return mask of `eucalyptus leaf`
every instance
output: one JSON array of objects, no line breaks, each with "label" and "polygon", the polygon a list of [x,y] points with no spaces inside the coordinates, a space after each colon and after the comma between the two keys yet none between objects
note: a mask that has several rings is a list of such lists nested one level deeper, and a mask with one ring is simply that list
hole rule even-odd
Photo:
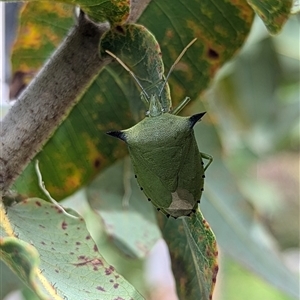
[{"label": "eucalyptus leaf", "polygon": [[290,15],[294,0],[273,0],[265,1],[251,0],[247,0],[247,1],[262,20],[267,28],[271,34],[276,34],[280,31]]},{"label": "eucalyptus leaf", "polygon": [[160,217],[160,226],[162,229],[163,235],[169,247],[171,257],[172,267],[176,283],[178,295],[181,300],[197,299],[202,300],[208,300],[212,299],[213,291],[216,281],[218,270],[218,265],[217,260],[218,252],[215,237],[208,223],[203,217],[199,210],[190,217],[184,217],[181,219],[167,219]]},{"label": "eucalyptus leaf", "polygon": [[[86,228],[85,223],[82,218],[74,219],[63,214],[61,210],[54,205],[37,198],[32,198],[7,208],[7,215],[14,227],[14,232],[17,238],[5,237],[5,231],[1,228],[2,243],[1,248],[5,262],[15,268],[19,267],[22,273],[18,272],[22,279],[28,283],[40,295],[47,293],[56,299],[62,299],[66,297],[70,299],[85,299],[88,294],[88,299],[114,299],[118,297],[130,300],[143,298],[122,276],[118,274],[113,266],[108,264],[101,255],[97,247]],[[15,252],[14,261],[8,260]],[[77,215],[72,210],[68,212]]]}]

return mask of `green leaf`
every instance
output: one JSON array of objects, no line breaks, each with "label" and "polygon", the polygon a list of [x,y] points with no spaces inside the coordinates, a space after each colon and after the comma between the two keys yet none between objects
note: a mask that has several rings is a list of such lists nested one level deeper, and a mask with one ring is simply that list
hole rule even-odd
[{"label": "green leaf", "polygon": [[[97,247],[86,228],[84,221],[80,218],[74,219],[64,215],[61,210],[55,206],[37,198],[32,198],[15,205],[7,208],[7,215],[14,227],[15,233],[18,239],[4,238],[5,243],[0,248],[6,247],[3,251],[14,254],[21,252],[22,256],[16,256],[13,262],[6,259],[4,261],[14,268],[20,266],[20,259],[23,259],[25,263],[23,279],[30,283],[32,288],[36,288],[28,278],[30,268],[37,268],[39,256],[41,262],[38,270],[39,278],[44,277],[43,286],[50,286],[53,291],[59,295],[60,299],[66,297],[70,299],[85,299],[88,294],[89,299],[114,299],[118,297],[121,299],[143,299],[141,295],[121,276],[115,271],[114,267],[108,264],[101,255]],[[1,231],[0,236],[6,235]],[[24,246],[28,251],[24,252]],[[18,270],[17,274],[22,274]]]},{"label": "green leaf", "polygon": [[[108,50],[114,54],[128,65],[141,86],[148,95],[157,94],[164,86],[164,90],[161,95],[162,108],[168,112],[172,104],[168,83],[164,85],[164,66],[162,60],[160,47],[157,41],[151,32],[150,32],[143,26],[136,24],[127,24],[129,25],[118,26],[118,28],[107,31],[102,37],[100,43],[100,56],[104,56],[107,55],[106,50]],[[145,112],[149,107],[149,103],[143,102],[143,105],[139,105],[137,99],[128,99],[131,103],[131,109],[134,114],[138,116],[137,121],[145,116]],[[116,81],[123,80],[120,78],[115,78]],[[140,91],[141,87],[137,85]]]},{"label": "green leaf", "polygon": [[153,210],[152,204],[148,202],[144,195],[140,190],[134,177],[130,160],[127,157],[125,160],[119,161],[103,172],[91,184],[87,189],[88,201],[92,208],[96,209],[102,220],[106,231],[108,235],[115,245],[126,255],[133,258],[142,258],[146,256],[160,237],[161,235],[156,223],[156,219]]},{"label": "green leaf", "polygon": [[[44,9],[47,5],[50,13],[57,14],[56,9],[61,10],[59,9],[66,6],[60,2],[68,3],[68,6],[73,5],[73,10],[75,6],[80,6],[80,9],[84,11],[93,21],[98,22],[103,22],[108,21],[111,26],[117,26],[125,23],[125,22],[129,16],[130,8],[130,0],[53,0],[46,2],[42,1],[38,1],[37,6],[42,5]],[[6,0],[2,0],[0,1],[9,2]],[[33,3],[36,0],[32,0]]]},{"label": "green leaf", "polygon": [[41,299],[48,299],[48,297],[53,295],[54,291],[48,293],[39,277],[40,270],[38,268],[40,263],[39,254],[36,249],[36,248],[26,242],[13,237],[5,237],[0,239],[0,247],[1,259],[26,283],[37,293]]},{"label": "green leaf", "polygon": [[[70,206],[73,201],[72,206],[79,210],[86,221],[87,227],[99,249],[101,249],[101,253],[105,259],[117,269],[119,273],[123,276],[143,295],[147,295],[148,291],[148,287],[145,278],[145,270],[144,266],[145,262],[145,258],[137,258],[137,252],[134,253],[135,245],[131,245],[129,249],[122,241],[118,242],[117,240],[118,236],[109,236],[109,234],[105,222],[106,220],[95,210],[89,206],[88,197],[92,194],[86,188],[81,190],[73,196],[69,197],[71,201]],[[125,229],[129,227],[133,229],[133,225],[129,224],[128,220],[123,224]],[[115,218],[116,224],[115,228],[119,229],[121,222]],[[105,188],[101,187],[102,191],[111,189],[111,184]],[[134,232],[136,231],[139,225],[137,222]],[[104,210],[104,214],[108,214],[108,211]],[[136,221],[141,219],[135,218]],[[116,230],[114,233],[118,233]],[[141,250],[140,253],[144,253]],[[116,215],[112,212],[113,215]],[[122,240],[124,240],[123,236]]]},{"label": "green leaf", "polygon": [[293,4],[293,0],[270,0],[266,1],[252,0],[247,0],[247,1],[262,20],[270,33],[275,34],[279,33],[285,23],[290,15]]},{"label": "green leaf", "polygon": [[154,34],[159,43],[162,50],[162,55],[167,71],[178,56],[181,51],[194,37],[198,39],[187,52],[175,69],[169,80],[174,107],[187,96],[191,97],[192,101],[205,89],[208,87],[210,81],[215,75],[218,70],[224,63],[230,59],[243,44],[250,30],[253,20],[254,13],[250,6],[244,1],[239,0],[232,2],[223,0],[216,3],[210,0],[178,1],[170,1],[151,2],[144,13],[138,21]]},{"label": "green leaf", "polygon": [[49,56],[59,45],[61,41],[66,35],[69,29],[74,23],[73,11],[74,7],[71,5],[53,2],[42,1],[25,3],[21,11],[21,18],[19,24],[18,35],[13,47],[12,57],[11,59],[13,72],[19,71],[19,72],[35,74]]},{"label": "green leaf", "polygon": [[193,254],[193,258],[197,274],[201,282],[203,282],[203,288],[202,293],[205,294],[208,299],[212,299],[213,292],[219,267],[217,261],[218,251],[215,236],[207,221],[203,217],[202,213],[198,210],[191,218],[184,218],[183,223],[188,243]]},{"label": "green leaf", "polygon": [[83,0],[78,1],[76,0],[66,0],[66,1],[77,5],[79,4],[81,9],[92,19],[97,22],[110,21],[111,26],[115,26],[123,24],[127,19],[129,15],[130,9],[130,0]]},{"label": "green leaf", "polygon": [[217,257],[218,254],[215,237],[208,223],[203,217],[199,210],[190,217],[185,217],[181,219],[171,219],[160,218],[160,223],[163,233],[164,238],[168,244],[170,252],[173,270],[177,286],[177,291],[180,299],[183,300],[193,299],[206,300],[212,299],[213,290],[216,282],[216,278],[218,270]]}]

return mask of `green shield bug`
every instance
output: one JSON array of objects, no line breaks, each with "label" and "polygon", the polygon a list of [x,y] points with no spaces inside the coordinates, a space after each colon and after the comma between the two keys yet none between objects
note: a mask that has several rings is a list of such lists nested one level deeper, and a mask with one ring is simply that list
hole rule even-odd
[{"label": "green shield bug", "polygon": [[[113,131],[106,133],[126,142],[128,147],[134,170],[140,188],[155,207],[167,216],[171,216],[175,218],[183,216],[188,216],[197,209],[203,191],[205,171],[212,161],[212,156],[199,152],[197,144],[195,139],[193,127],[203,116],[205,112],[199,113],[189,117],[183,117],[175,115],[186,105],[190,98],[187,98],[172,111],[167,107],[163,107],[160,97],[162,92],[173,69],[188,48],[197,39],[193,39],[183,50],[170,69],[158,93],[149,96],[136,77],[130,69],[117,57],[109,51],[105,51],[113,57],[131,74],[142,90],[142,97],[149,102],[149,110],[146,117],[134,126],[128,129],[120,131]],[[209,159],[205,167],[202,159]]]}]

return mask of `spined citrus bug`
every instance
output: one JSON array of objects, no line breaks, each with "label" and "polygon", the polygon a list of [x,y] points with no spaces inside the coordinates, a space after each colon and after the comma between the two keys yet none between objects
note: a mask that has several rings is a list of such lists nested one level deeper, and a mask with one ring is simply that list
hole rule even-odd
[{"label": "spined citrus bug", "polygon": [[[195,39],[185,47],[170,69],[160,90],[157,94],[152,94],[149,96],[134,74],[120,59],[110,52],[105,51],[110,55],[116,59],[133,77],[141,89],[143,97],[149,102],[149,110],[146,117],[134,126],[125,130],[108,132],[109,135],[116,137],[126,142],[133,165],[137,180],[142,190],[148,199],[152,201],[153,205],[159,210],[167,216],[171,216],[175,218],[182,216],[188,216],[196,210],[202,194],[204,183],[205,172],[212,161],[212,156],[199,152],[195,138],[193,128],[196,123],[202,118],[205,112],[199,113],[189,117],[183,117],[175,115],[184,107],[189,100],[188,97],[173,110],[170,112],[170,107],[162,107],[161,94],[173,69],[188,48],[197,39]],[[204,166],[202,159],[208,159],[208,163]]]}]

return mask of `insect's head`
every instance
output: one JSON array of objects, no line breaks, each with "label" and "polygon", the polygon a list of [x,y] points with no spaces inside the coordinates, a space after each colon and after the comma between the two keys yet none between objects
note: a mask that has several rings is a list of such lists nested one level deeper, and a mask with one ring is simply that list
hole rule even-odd
[{"label": "insect's head", "polygon": [[155,117],[159,116],[164,113],[160,99],[154,94],[152,94],[150,98],[149,105],[149,109],[146,114],[150,117]]}]

